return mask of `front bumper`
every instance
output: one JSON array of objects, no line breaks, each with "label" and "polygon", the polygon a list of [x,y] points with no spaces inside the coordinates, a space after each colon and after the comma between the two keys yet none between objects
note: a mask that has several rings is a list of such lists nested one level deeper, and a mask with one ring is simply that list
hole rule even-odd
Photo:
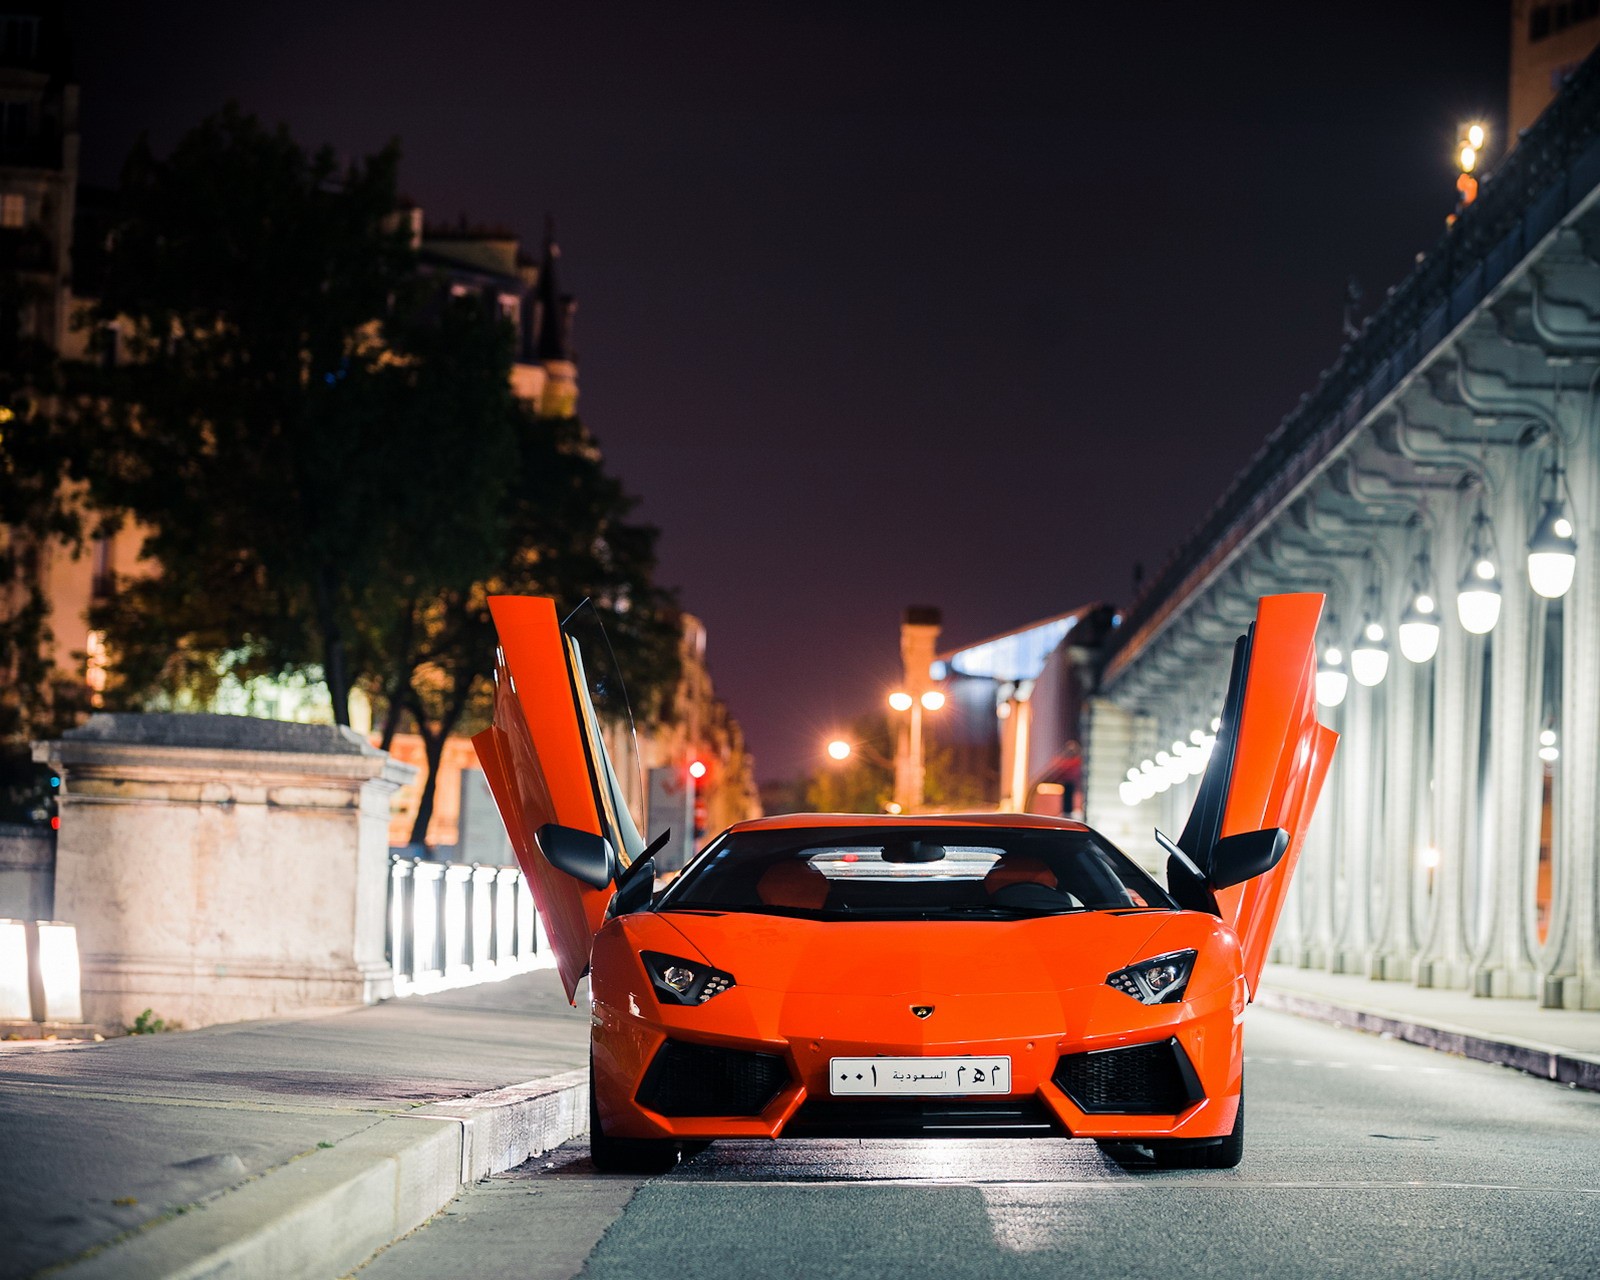
[{"label": "front bumper", "polygon": [[[667,1009],[627,992],[616,1003],[597,997],[593,1007],[595,1084],[601,1124],[614,1137],[702,1139],[737,1137],[1008,1134],[1068,1136],[1112,1140],[1225,1137],[1233,1128],[1241,1084],[1244,989],[1242,978],[1192,1001],[1150,1008],[1108,987],[984,997],[934,997],[935,1013],[923,1022],[910,1015],[908,998],[793,994],[737,987],[703,1006]],[[919,1099],[831,1096],[828,1077],[832,1057],[1009,1055],[1012,1067],[1010,1094]],[[740,1114],[706,1114],[710,1107]]]}]

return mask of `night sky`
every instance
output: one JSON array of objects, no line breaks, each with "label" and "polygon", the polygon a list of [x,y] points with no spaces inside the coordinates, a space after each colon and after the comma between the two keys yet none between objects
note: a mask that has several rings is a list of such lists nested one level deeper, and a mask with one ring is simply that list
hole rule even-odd
[{"label": "night sky", "polygon": [[748,733],[764,780],[812,767],[827,729],[875,705],[898,672],[897,618],[910,602],[942,606],[948,643],[969,641],[1096,598],[1126,603],[1136,560],[1153,572],[1338,351],[1345,281],[1357,278],[1370,309],[1437,237],[1453,200],[1452,144],[1461,119],[1503,120],[1508,18],[1505,0],[1324,5],[1121,2],[1103,4],[421,3],[78,5],[74,19],[87,181],[110,183],[141,128],[162,148],[228,99],[352,156],[401,139],[404,189],[434,218],[505,224],[534,239],[548,210],[558,218],[565,286],[577,294],[583,416],[661,537],[663,576],[707,625],[713,679]]}]

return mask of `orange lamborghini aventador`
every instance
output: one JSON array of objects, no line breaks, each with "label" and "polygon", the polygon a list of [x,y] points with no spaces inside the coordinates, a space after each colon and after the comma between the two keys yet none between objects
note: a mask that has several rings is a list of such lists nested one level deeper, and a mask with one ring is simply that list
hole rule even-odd
[{"label": "orange lamborghini aventador", "polygon": [[1254,625],[1239,640],[1216,743],[1181,835],[1157,837],[1167,854],[1165,887],[1085,824],[1039,816],[992,813],[912,816],[796,815],[739,823],[713,840],[659,893],[648,847],[628,809],[611,749],[628,732],[603,709],[621,689],[545,598],[498,597],[491,603],[500,641],[494,725],[475,740],[485,773],[535,897],[569,999],[591,974],[591,1154],[601,1169],[670,1165],[683,1145],[722,1138],[863,1135],[1051,1135],[1146,1145],[1163,1165],[1225,1167],[1239,1163],[1244,1135],[1242,1026],[1336,738],[1314,718],[1314,638],[1323,598],[1305,594],[1262,598]]}]

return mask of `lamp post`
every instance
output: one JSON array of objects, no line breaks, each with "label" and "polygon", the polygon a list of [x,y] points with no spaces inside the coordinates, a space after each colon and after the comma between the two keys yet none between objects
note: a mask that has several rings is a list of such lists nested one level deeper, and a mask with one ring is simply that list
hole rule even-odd
[{"label": "lamp post", "polygon": [[891,710],[902,713],[909,712],[908,751],[896,753],[895,799],[903,812],[921,812],[925,797],[925,756],[922,719],[924,711],[936,712],[945,706],[945,695],[937,689],[927,689],[917,697],[901,689],[889,694],[888,703]]}]

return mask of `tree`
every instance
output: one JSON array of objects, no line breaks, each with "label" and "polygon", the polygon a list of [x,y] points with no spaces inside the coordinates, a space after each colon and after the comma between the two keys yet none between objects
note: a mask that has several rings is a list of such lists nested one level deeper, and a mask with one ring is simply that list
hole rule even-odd
[{"label": "tree", "polygon": [[28,745],[32,738],[51,736],[72,724],[84,705],[76,684],[55,670],[49,655],[52,640],[39,573],[41,555],[52,541],[72,545],[81,538],[81,522],[64,485],[68,454],[53,412],[58,372],[55,354],[28,319],[44,301],[38,274],[49,258],[36,227],[0,229],[0,820],[32,817],[40,800]]},{"label": "tree", "polygon": [[635,503],[605,468],[593,439],[577,418],[541,418],[524,409],[520,416],[515,477],[504,498],[502,554],[492,575],[453,583],[437,594],[406,599],[386,635],[393,642],[384,667],[395,679],[382,693],[388,702],[382,745],[387,746],[406,712],[423,741],[427,772],[410,842],[423,844],[433,811],[438,767],[447,737],[480,727],[489,718],[495,637],[487,599],[496,593],[551,595],[568,608],[590,599],[616,651],[636,712],[646,719],[667,712],[665,701],[677,678],[677,614],[671,595],[654,584],[656,530],[628,519]]},{"label": "tree", "polygon": [[494,560],[498,512],[514,453],[509,336],[501,319],[472,298],[447,302],[420,274],[398,211],[396,146],[341,169],[330,150],[307,153],[289,136],[230,106],[189,133],[163,161],[141,141],[124,169],[122,214],[109,249],[100,319],[124,331],[128,358],[111,369],[79,371],[78,457],[97,506],[126,513],[150,531],[144,552],[160,564],[159,575],[127,585],[103,615],[123,702],[137,703],[160,689],[204,689],[226,672],[242,677],[319,666],[338,724],[349,724],[349,692],[374,656],[360,650],[366,618],[488,571]]},{"label": "tree", "polygon": [[889,762],[893,754],[893,732],[885,715],[875,713],[859,717],[849,726],[848,739],[857,747],[845,761],[825,763],[812,774],[805,789],[805,804],[812,812],[883,813],[894,797],[894,770]]}]

